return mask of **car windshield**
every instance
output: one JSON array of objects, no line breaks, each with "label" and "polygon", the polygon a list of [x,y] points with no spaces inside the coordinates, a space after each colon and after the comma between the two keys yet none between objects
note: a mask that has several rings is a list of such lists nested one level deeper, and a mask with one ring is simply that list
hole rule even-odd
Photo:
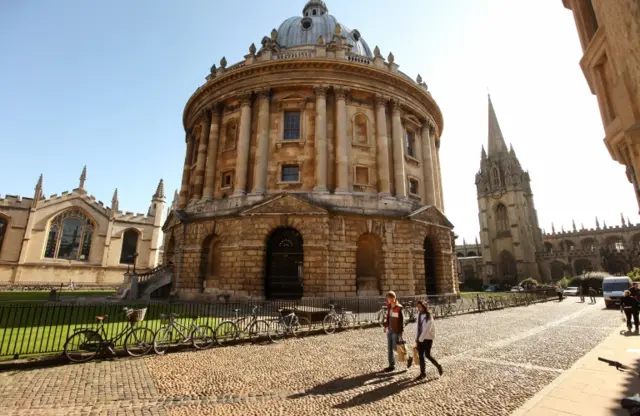
[{"label": "car windshield", "polygon": [[625,290],[629,289],[630,285],[628,282],[604,282],[603,285],[603,291],[610,292],[621,292]]}]

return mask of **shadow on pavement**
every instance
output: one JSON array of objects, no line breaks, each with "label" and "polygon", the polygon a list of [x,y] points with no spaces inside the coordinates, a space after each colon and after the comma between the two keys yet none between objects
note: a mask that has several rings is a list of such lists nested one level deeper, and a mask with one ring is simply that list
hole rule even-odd
[{"label": "shadow on pavement", "polygon": [[418,381],[412,378],[406,378],[395,381],[391,383],[380,386],[377,388],[363,392],[342,403],[338,404],[333,407],[336,409],[347,409],[376,402],[399,393],[407,389],[415,387],[437,379],[437,377],[426,379],[427,380]]},{"label": "shadow on pavement", "polygon": [[347,378],[341,377],[320,385],[315,386],[302,393],[298,393],[290,396],[288,398],[293,399],[305,397],[311,395],[324,395],[342,392],[361,387],[366,384],[369,385],[382,383],[387,380],[391,379],[394,375],[393,373],[371,372],[373,373],[364,374],[357,376]]}]

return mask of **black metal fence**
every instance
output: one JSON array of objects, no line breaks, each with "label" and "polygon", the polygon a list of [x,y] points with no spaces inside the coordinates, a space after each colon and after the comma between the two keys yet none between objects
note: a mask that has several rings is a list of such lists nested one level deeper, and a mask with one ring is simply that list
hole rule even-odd
[{"label": "black metal fence", "polygon": [[[122,308],[148,308],[144,321],[138,324],[155,331],[166,323],[160,319],[160,314],[177,313],[184,321],[197,317],[199,325],[208,325],[214,328],[225,319],[232,319],[249,315],[254,304],[260,307],[258,314],[261,319],[276,319],[280,309],[295,310],[308,317],[314,326],[321,326],[322,320],[329,310],[329,305],[335,305],[337,309],[345,309],[353,312],[361,325],[377,324],[384,304],[384,297],[369,297],[365,298],[311,298],[298,301],[250,301],[201,303],[197,302],[168,302],[65,304],[60,303],[0,304],[0,357],[17,357],[25,355],[63,352],[66,338],[79,328],[97,328],[95,316],[105,315],[104,328],[109,338],[113,337],[127,329],[129,324]],[[436,318],[524,305],[555,298],[555,292],[544,290],[519,293],[507,293],[491,295],[477,295],[421,296],[399,297],[399,301],[404,304],[414,305],[417,300],[427,300]],[[123,345],[124,337],[115,345]]]}]

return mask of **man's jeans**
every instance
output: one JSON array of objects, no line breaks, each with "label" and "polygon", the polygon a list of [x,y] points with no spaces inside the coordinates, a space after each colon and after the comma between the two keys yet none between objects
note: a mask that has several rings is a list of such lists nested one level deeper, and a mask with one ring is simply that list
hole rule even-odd
[{"label": "man's jeans", "polygon": [[395,352],[397,343],[399,339],[399,334],[392,332],[390,328],[387,329],[388,351],[388,359],[390,368],[395,366]]}]

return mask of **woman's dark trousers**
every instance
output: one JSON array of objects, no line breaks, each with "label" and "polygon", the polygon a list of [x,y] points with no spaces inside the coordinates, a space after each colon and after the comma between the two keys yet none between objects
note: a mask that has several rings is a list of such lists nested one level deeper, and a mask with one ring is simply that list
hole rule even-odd
[{"label": "woman's dark trousers", "polygon": [[440,364],[436,360],[436,359],[431,356],[431,349],[433,344],[433,340],[426,340],[417,344],[418,348],[421,374],[426,374],[426,363],[425,358],[429,360],[437,368],[441,368]]}]

